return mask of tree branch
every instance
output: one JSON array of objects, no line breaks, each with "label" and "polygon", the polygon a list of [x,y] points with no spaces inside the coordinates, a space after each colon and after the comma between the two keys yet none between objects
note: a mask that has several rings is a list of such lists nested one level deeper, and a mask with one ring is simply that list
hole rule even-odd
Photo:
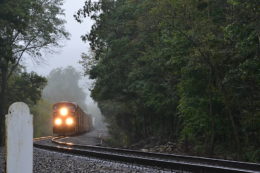
[{"label": "tree branch", "polygon": [[13,72],[15,70],[19,63],[24,53],[27,49],[28,47],[31,43],[36,37],[36,36],[32,38],[27,44],[17,59],[17,61],[12,67],[10,71],[7,76],[7,81],[9,79]]}]

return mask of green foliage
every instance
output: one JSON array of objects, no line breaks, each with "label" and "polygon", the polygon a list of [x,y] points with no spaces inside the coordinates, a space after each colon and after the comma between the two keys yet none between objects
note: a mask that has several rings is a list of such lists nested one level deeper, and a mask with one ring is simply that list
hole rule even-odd
[{"label": "green foliage", "polygon": [[82,63],[90,77],[96,81],[92,94],[110,124],[109,128],[112,135],[122,146],[150,137],[157,137],[160,141],[171,140],[182,144],[185,150],[202,154],[228,156],[238,159],[254,161],[259,161],[260,131],[259,121],[260,93],[259,83],[260,79],[260,69],[259,15],[260,1],[256,0],[249,1],[237,0],[221,0],[217,1],[209,0],[194,1],[190,0],[157,0],[153,1],[147,0],[140,1],[124,0],[101,0],[97,2],[87,1],[83,9],[79,10],[75,18],[81,22],[86,15],[90,16],[95,22],[90,33],[84,36],[82,40],[89,40],[93,54],[83,56]]},{"label": "green foliage", "polygon": [[63,38],[68,38],[68,33],[64,29],[64,25],[65,21],[59,17],[64,14],[63,11],[60,7],[62,4],[62,0],[53,0],[49,1],[45,0],[39,0],[35,1],[29,0],[21,0],[17,1],[11,0],[4,3],[0,6],[0,37],[1,43],[0,47],[1,51],[0,60],[0,64],[3,68],[7,68],[10,73],[15,69],[25,54],[35,57],[40,57],[42,48],[47,50],[50,46],[58,46],[58,41]]},{"label": "green foliage", "polygon": [[11,103],[20,101],[24,102],[30,106],[32,106],[36,104],[38,100],[40,100],[43,88],[44,88],[47,83],[47,79],[44,77],[40,76],[33,72],[30,73],[24,72],[13,75],[12,77],[9,81],[8,89],[9,87],[8,94],[8,105],[13,104]]},{"label": "green foliage", "polygon": [[[24,99],[31,104],[31,102],[36,102],[38,95],[38,91],[36,91],[36,98],[25,98],[26,95],[31,92],[30,89],[15,86],[11,86],[18,89],[25,89],[26,94],[20,91],[19,96],[8,96],[8,83],[13,74],[17,69],[24,58],[28,56],[34,58],[35,62],[40,62],[39,59],[42,56],[41,51],[46,50],[51,52],[50,47],[59,46],[58,42],[62,39],[67,38],[69,34],[65,31],[64,26],[65,21],[60,17],[64,15],[61,5],[63,4],[63,0],[9,0],[0,2],[0,77],[1,75],[0,85],[0,144],[3,144],[3,138],[4,116],[7,112],[8,100],[17,100]],[[34,85],[29,82],[40,82],[38,81],[33,81],[39,79],[32,79],[36,75],[29,76],[25,74],[21,74],[25,79],[24,81],[19,79],[15,80],[16,84],[25,85]]]},{"label": "green foliage", "polygon": [[31,107],[31,113],[35,116],[33,117],[34,129],[34,137],[37,137],[48,136],[52,135],[52,104],[49,102],[45,100],[41,99],[36,104]]},{"label": "green foliage", "polygon": [[[47,79],[44,77],[40,76],[33,72],[29,73],[25,72],[23,72],[23,68],[19,67],[14,73],[8,82],[8,88],[7,95],[8,93],[7,105],[10,105],[15,102],[24,102],[29,105],[34,121],[34,136],[38,136],[36,137],[47,135],[51,135],[50,130],[51,124],[50,104],[45,101],[40,100],[42,95],[42,91],[45,86],[47,83]],[[4,108],[8,110],[8,107]]]}]

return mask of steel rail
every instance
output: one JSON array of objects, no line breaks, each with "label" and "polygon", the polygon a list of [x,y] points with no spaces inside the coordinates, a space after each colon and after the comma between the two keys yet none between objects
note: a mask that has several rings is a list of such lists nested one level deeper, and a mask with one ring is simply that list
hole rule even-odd
[{"label": "steel rail", "polygon": [[[156,167],[172,169],[172,170],[185,171],[199,173],[227,173],[225,172],[234,173],[253,173],[260,172],[259,169],[255,170],[250,168],[251,169],[245,169],[233,167],[229,167],[221,165],[209,164],[210,163],[201,162],[196,160],[196,162],[191,162],[191,160],[184,160],[177,157],[177,155],[164,154],[154,153],[148,153],[139,151],[131,150],[110,148],[106,147],[88,146],[77,145],[75,144],[58,141],[59,138],[54,138],[51,140],[59,146],[53,146],[40,144],[36,142],[34,144],[35,147],[49,150],[61,152],[69,154],[73,154],[90,157],[90,156],[105,159],[125,162],[133,164],[137,164]],[[188,156],[180,156],[183,157],[190,157]],[[206,157],[202,159],[207,159]],[[239,163],[244,163],[243,161]],[[195,159],[194,157],[191,158]]]},{"label": "steel rail", "polygon": [[215,166],[225,167],[239,169],[254,171],[260,173],[260,164],[256,163],[244,162],[228,160],[210,158],[193,156],[189,156],[172,154],[157,153],[149,152],[145,152],[134,150],[123,149],[106,147],[96,146],[85,145],[81,145],[65,142],[58,141],[58,139],[53,137],[52,142],[53,142],[60,145],[67,146],[75,147],[85,149],[94,150],[102,152],[114,152],[126,154],[131,155],[136,155],[140,157],[158,158],[166,160],[171,160],[181,162],[185,162],[199,164],[203,164]]},{"label": "steel rail", "polygon": [[33,138],[33,141],[38,141],[43,140],[52,139],[54,137],[52,136],[43,136],[45,137],[41,137]]}]

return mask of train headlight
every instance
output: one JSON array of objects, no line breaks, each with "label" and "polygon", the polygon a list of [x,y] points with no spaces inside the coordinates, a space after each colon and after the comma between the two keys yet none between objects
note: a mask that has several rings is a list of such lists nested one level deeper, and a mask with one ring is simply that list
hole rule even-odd
[{"label": "train headlight", "polygon": [[68,113],[68,109],[65,107],[64,107],[60,109],[59,112],[62,116],[66,116]]},{"label": "train headlight", "polygon": [[54,122],[56,126],[57,125],[58,126],[62,124],[62,120],[60,118],[56,118]]},{"label": "train headlight", "polygon": [[72,125],[74,122],[75,121],[71,118],[67,118],[66,121],[67,126],[68,125]]}]

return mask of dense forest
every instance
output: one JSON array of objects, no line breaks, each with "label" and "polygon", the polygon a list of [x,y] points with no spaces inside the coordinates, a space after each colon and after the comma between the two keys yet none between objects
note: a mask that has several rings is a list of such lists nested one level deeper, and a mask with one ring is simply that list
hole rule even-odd
[{"label": "dense forest", "polygon": [[95,1],[87,0],[83,8],[78,11],[75,17],[78,22],[83,22],[85,17],[90,16],[94,21],[91,31],[81,38],[85,41],[90,41],[91,54],[83,54],[81,63],[85,67],[85,71],[91,78],[96,80],[91,96],[97,101],[101,111],[109,123],[109,129],[115,145],[128,146],[144,139],[155,138],[160,142],[172,141],[189,153],[212,156],[219,156],[250,161],[260,161],[260,7],[260,0],[103,0]]},{"label": "dense forest", "polygon": [[[172,142],[184,153],[249,161],[260,162],[260,0],[94,0],[86,0],[84,7],[75,14],[75,18],[80,24],[87,17],[91,17],[94,23],[90,32],[82,36],[82,40],[90,43],[90,52],[82,55],[81,63],[85,70],[85,74],[95,81],[91,95],[97,103],[108,124],[111,137],[110,145],[129,147],[141,141],[152,139],[162,144]],[[51,132],[50,119],[51,103],[62,100],[77,101],[81,106],[86,108],[84,103],[86,95],[79,86],[80,74],[74,68],[54,69],[47,78],[32,72],[27,72],[23,64],[24,60],[29,58],[37,63],[41,63],[43,52],[55,52],[55,47],[60,47],[60,41],[69,37],[64,27],[64,12],[61,8],[64,0],[0,0],[0,145],[4,143],[4,116],[8,111],[10,104],[17,101],[22,101],[28,104],[34,117],[35,136],[47,135]]]}]

